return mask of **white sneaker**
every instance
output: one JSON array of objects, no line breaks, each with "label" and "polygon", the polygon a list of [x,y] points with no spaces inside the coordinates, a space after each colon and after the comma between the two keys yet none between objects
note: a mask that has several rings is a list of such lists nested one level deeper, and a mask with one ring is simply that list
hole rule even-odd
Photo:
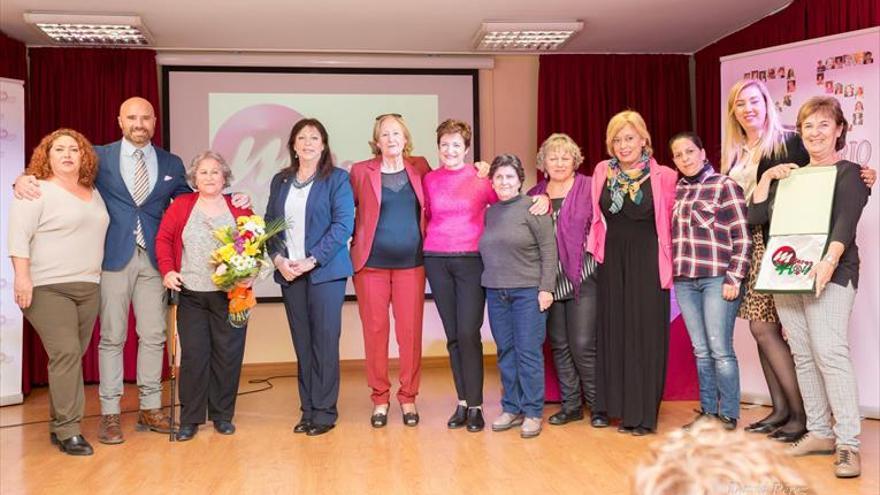
[{"label": "white sneaker", "polygon": [[542,427],[542,418],[538,417],[527,417],[522,424],[520,436],[523,438],[532,438],[536,437],[541,433]]},{"label": "white sneaker", "polygon": [[523,416],[505,412],[503,412],[498,418],[493,421],[492,426],[492,430],[497,432],[501,431],[505,431],[513,427],[523,424]]},{"label": "white sneaker", "polygon": [[820,455],[829,455],[835,452],[835,438],[824,438],[816,436],[809,432],[800,439],[789,447],[789,454],[793,456]]}]

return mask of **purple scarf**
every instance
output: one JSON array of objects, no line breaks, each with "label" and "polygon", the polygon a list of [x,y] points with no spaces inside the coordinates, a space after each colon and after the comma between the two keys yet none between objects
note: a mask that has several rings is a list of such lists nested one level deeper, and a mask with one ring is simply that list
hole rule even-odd
[{"label": "purple scarf", "polygon": [[[592,218],[591,181],[588,176],[576,172],[574,183],[567,194],[557,218],[556,238],[559,257],[565,277],[573,284],[575,300],[578,296],[581,283],[581,274],[587,237],[589,233]],[[530,196],[546,193],[547,181],[543,180],[527,192]]]}]

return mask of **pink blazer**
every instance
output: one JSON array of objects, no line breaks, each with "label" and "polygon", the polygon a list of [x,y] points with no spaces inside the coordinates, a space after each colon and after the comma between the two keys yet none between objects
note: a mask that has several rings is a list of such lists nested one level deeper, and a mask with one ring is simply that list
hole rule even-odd
[{"label": "pink blazer", "polygon": [[[656,230],[658,234],[658,256],[659,276],[662,288],[667,289],[671,288],[673,282],[671,227],[672,210],[675,200],[675,193],[677,181],[677,173],[668,167],[657,164],[655,160],[651,157],[649,164],[653,197]],[[597,262],[604,263],[605,241],[607,227],[606,220],[599,206],[599,202],[603,189],[606,185],[609,159],[596,164],[592,177],[592,191],[593,213],[591,228],[588,240],[588,251],[593,254]]]},{"label": "pink blazer", "polygon": [[[353,191],[356,210],[354,231],[351,244],[351,254],[354,271],[361,271],[370,255],[380,212],[382,183],[381,178],[382,157],[377,157],[372,159],[356,163],[352,167],[350,171],[350,179]],[[425,200],[422,185],[422,177],[431,170],[426,160],[422,157],[410,157],[404,160],[404,166],[418,201],[421,207],[420,220],[420,229],[424,239],[425,229]]]}]

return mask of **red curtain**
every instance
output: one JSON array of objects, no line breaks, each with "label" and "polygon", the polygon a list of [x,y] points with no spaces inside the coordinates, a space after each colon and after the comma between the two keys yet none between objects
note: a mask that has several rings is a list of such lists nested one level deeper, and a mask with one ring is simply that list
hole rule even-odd
[{"label": "red curtain", "polygon": [[[159,107],[158,73],[154,50],[61,48],[33,48],[29,50],[30,63],[29,96],[26,139],[28,148],[32,149],[43,136],[60,127],[70,127],[82,133],[94,144],[105,144],[122,138],[117,119],[120,104],[130,96],[141,96],[152,102],[158,113]],[[26,323],[24,336],[23,391],[28,394],[32,385],[46,384],[48,380],[47,367],[48,360],[40,340],[30,325]],[[137,337],[134,328],[134,318],[130,315],[128,336],[124,352],[125,367],[124,377],[128,382],[136,379]],[[88,382],[99,381],[97,347],[99,339],[98,322],[89,348],[83,359],[84,378]],[[153,144],[161,145],[161,133],[158,122]]]},{"label": "red curtain", "polygon": [[26,48],[24,43],[9,37],[0,30],[0,53],[3,53],[0,57],[0,77],[21,80],[26,80],[27,76],[27,67]]},{"label": "red curtain", "polygon": [[792,4],[775,15],[767,17],[702,49],[694,55],[696,64],[695,72],[697,111],[697,132],[702,138],[710,159],[718,165],[720,157],[721,121],[721,97],[726,97],[727,88],[720,88],[720,58],[728,55],[876,26],[880,25],[880,3],[874,0],[795,0]]},{"label": "red curtain", "polygon": [[585,159],[580,171],[590,175],[596,163],[608,157],[605,142],[605,132],[608,121],[616,113],[626,109],[637,110],[644,118],[652,137],[654,153],[659,163],[672,165],[666,142],[674,133],[691,128],[691,109],[689,67],[689,56],[683,55],[597,55],[544,55],[540,56],[538,96],[538,144],[555,131],[567,133],[581,146]]}]

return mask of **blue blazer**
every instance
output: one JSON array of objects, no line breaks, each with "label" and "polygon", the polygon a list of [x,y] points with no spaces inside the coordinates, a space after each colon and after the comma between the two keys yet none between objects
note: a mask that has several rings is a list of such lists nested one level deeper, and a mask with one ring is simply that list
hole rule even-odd
[{"label": "blue blazer", "polygon": [[[307,256],[313,256],[319,265],[308,274],[314,284],[347,278],[353,274],[353,270],[348,245],[354,226],[354,201],[348,173],[341,169],[335,167],[327,178],[316,178],[309,193],[306,204],[305,248]],[[292,183],[292,178],[281,172],[273,176],[265,217],[267,222],[275,218],[286,218],[284,208]],[[288,257],[286,242],[286,232],[281,232],[269,242],[269,254],[271,259],[278,254]],[[274,274],[275,281],[283,286],[289,285],[277,269]]]},{"label": "blue blazer", "polygon": [[153,266],[158,268],[155,251],[155,240],[161,218],[171,199],[182,193],[193,192],[185,179],[185,171],[181,158],[154,145],[158,164],[158,175],[156,184],[143,204],[139,206],[135,203],[122,177],[120,169],[120,160],[121,140],[106,145],[94,147],[99,159],[99,166],[95,184],[105,203],[111,221],[106,234],[102,270],[117,271],[125,267],[133,256],[136,244],[135,240],[136,218],[140,218],[146,242],[146,248]]}]

